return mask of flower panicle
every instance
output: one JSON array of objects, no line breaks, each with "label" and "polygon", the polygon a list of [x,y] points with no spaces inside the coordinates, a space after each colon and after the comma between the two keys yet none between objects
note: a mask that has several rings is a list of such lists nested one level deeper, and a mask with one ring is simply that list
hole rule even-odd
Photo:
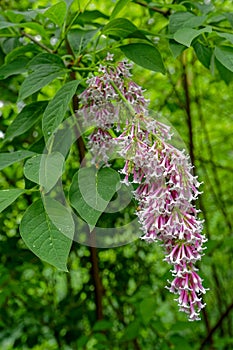
[{"label": "flower panicle", "polygon": [[[172,273],[173,279],[166,288],[171,292],[179,296],[175,299],[178,303],[180,311],[187,313],[190,321],[199,320],[200,312],[205,305],[202,301],[201,295],[207,293],[202,284],[202,280],[198,274],[195,265],[202,257],[204,249],[203,245],[207,240],[202,233],[203,221],[198,218],[199,211],[194,204],[200,193],[199,188],[201,184],[192,172],[193,167],[190,162],[189,156],[184,151],[180,151],[169,143],[172,137],[170,127],[148,116],[148,101],[144,96],[144,90],[131,79],[131,64],[126,61],[119,62],[116,67],[112,65],[113,56],[108,54],[106,60],[111,63],[99,67],[98,75],[92,75],[87,81],[88,86],[81,95],[81,112],[85,125],[95,124],[95,129],[89,138],[89,147],[93,155],[94,162],[102,162],[107,165],[113,148],[117,146],[117,154],[125,160],[123,168],[119,171],[123,178],[122,182],[126,184],[135,183],[137,187],[132,194],[138,202],[138,209],[136,213],[143,233],[141,239],[150,242],[159,241],[163,247],[165,255],[164,260],[173,267]],[[117,136],[113,138],[109,132],[110,128],[115,128]]]}]

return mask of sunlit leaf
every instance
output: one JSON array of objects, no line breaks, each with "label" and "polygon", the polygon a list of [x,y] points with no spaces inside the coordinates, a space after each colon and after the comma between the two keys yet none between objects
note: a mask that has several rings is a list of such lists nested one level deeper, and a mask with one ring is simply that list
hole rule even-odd
[{"label": "sunlit leaf", "polygon": [[99,30],[99,29],[84,30],[82,29],[71,29],[68,34],[68,38],[70,45],[72,49],[75,54],[80,54],[85,49],[87,45],[94,36]]},{"label": "sunlit leaf", "polygon": [[124,38],[128,36],[132,33],[138,30],[136,26],[130,21],[128,19],[122,18],[112,19],[107,25],[105,25],[102,31],[103,34],[107,35],[111,35],[119,37]]},{"label": "sunlit leaf", "polygon": [[211,33],[212,29],[210,26],[198,30],[190,28],[182,28],[177,31],[174,35],[174,40],[175,40],[181,44],[190,47],[191,44],[193,40],[201,34],[205,32]]},{"label": "sunlit leaf", "polygon": [[122,10],[122,8],[123,10],[125,6],[126,7],[131,0],[118,0],[112,12],[110,19],[112,19],[116,17]]},{"label": "sunlit leaf", "polygon": [[195,28],[200,26],[205,22],[206,18],[206,16],[197,16],[193,14],[190,12],[174,12],[169,18],[169,31],[170,33],[174,33],[178,30],[183,27],[190,28]]},{"label": "sunlit leaf", "polygon": [[75,93],[80,81],[76,80],[75,81],[71,81],[63,85],[61,89],[57,92],[53,99],[50,101],[44,113],[42,122],[42,126],[45,139],[47,141],[53,132],[55,131],[62,121],[64,117],[70,102]]},{"label": "sunlit leaf", "polygon": [[153,71],[160,72],[164,74],[166,72],[165,69],[160,53],[157,48],[151,45],[142,43],[137,43],[133,44],[130,44],[122,46],[120,48],[126,56],[137,64],[145,68]]},{"label": "sunlit leaf", "polygon": [[65,2],[64,1],[60,1],[52,6],[46,11],[45,10],[44,16],[45,16],[50,19],[56,24],[60,27],[63,25],[66,15],[67,7]]}]

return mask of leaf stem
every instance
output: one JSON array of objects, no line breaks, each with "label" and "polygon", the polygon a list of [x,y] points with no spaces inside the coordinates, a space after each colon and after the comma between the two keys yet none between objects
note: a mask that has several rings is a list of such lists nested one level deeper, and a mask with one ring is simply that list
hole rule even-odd
[{"label": "leaf stem", "polygon": [[212,29],[222,32],[224,32],[232,34],[232,28],[220,27],[211,25]]},{"label": "leaf stem", "polygon": [[30,189],[25,189],[25,193],[27,194],[31,194],[33,192],[37,192],[41,190],[38,188],[32,188]]}]

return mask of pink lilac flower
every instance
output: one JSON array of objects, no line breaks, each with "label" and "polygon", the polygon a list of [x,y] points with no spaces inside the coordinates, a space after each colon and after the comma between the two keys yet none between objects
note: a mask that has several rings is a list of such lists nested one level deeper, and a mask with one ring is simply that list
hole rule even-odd
[{"label": "pink lilac flower", "polygon": [[125,106],[124,102],[117,92],[116,88],[121,91],[125,98],[131,105],[135,106],[135,112],[146,114],[148,101],[144,97],[142,88],[135,83],[127,79],[131,76],[129,69],[133,66],[126,61],[122,61],[116,66],[104,66],[100,65],[98,75],[93,75],[89,78],[87,80],[88,87],[83,92],[80,96],[81,107],[79,112],[83,117],[83,125],[100,127],[107,130],[108,126],[112,127],[115,122],[119,121],[120,108]]},{"label": "pink lilac flower", "polygon": [[[169,291],[177,295],[177,301],[181,311],[187,313],[190,321],[198,320],[201,309],[206,305],[202,303],[201,296],[207,291],[202,285],[202,280],[198,275],[195,263],[201,259],[204,250],[203,245],[207,240],[202,233],[202,222],[198,217],[199,212],[196,208],[194,203],[200,193],[198,179],[192,173],[192,166],[187,155],[173,146],[169,142],[172,136],[168,126],[148,116],[148,101],[143,97],[144,90],[131,80],[130,64],[123,60],[115,67],[110,63],[106,66],[100,66],[98,75],[90,77],[87,81],[88,87],[81,95],[81,112],[84,124],[90,126],[94,125],[95,129],[89,138],[89,147],[93,154],[94,162],[102,162],[108,164],[111,153],[116,145],[118,154],[125,162],[123,168],[119,171],[123,177],[122,182],[128,184],[133,183],[137,185],[134,196],[138,203],[138,209],[136,213],[143,232],[142,239],[148,242],[160,241],[165,253],[165,261],[173,267],[172,274],[173,278],[168,287]],[[115,128],[118,136],[113,137],[109,130]],[[106,59],[110,62],[113,58],[109,53]]]},{"label": "pink lilac flower", "polygon": [[108,161],[110,157],[113,153],[115,148],[115,144],[112,137],[108,131],[101,128],[97,128],[90,134],[88,142],[90,146],[91,144],[91,151],[93,156],[92,159],[92,163],[95,164],[100,164],[104,161],[105,165],[109,165]]}]

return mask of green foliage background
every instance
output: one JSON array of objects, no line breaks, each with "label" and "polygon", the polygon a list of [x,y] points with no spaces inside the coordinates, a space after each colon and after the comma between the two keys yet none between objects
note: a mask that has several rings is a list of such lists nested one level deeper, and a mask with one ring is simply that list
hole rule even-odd
[{"label": "green foliage background", "polygon": [[[207,305],[202,315],[202,322],[188,323],[184,315],[180,314],[172,296],[163,288],[169,276],[169,268],[163,260],[162,248],[155,244],[148,245],[139,240],[122,247],[98,250],[99,276],[102,282],[102,317],[96,313],[95,284],[93,269],[93,252],[86,246],[74,244],[68,259],[69,273],[60,271],[36,257],[25,245],[19,233],[19,225],[26,209],[38,198],[38,194],[23,172],[23,160],[7,167],[1,166],[0,182],[1,190],[11,188],[26,189],[23,194],[0,214],[0,349],[8,350],[15,349],[53,350],[58,349],[156,349],[160,350],[199,349],[233,349],[233,263],[232,259],[233,243],[233,199],[233,114],[232,89],[233,67],[233,8],[232,1],[196,1],[158,1],[153,3],[148,1],[118,1],[118,8],[115,1],[65,1],[71,6],[71,13],[79,29],[102,30],[104,35],[100,37],[98,44],[88,39],[85,48],[70,35],[69,41],[73,54],[62,41],[57,51],[66,63],[66,68],[79,79],[86,76],[85,68],[93,65],[110,50],[119,59],[132,55],[132,52],[120,50],[119,46],[145,42],[144,36],[153,42],[163,58],[166,74],[146,68],[143,59],[134,66],[133,79],[146,90],[146,96],[151,100],[150,107],[155,115],[159,112],[174,126],[185,142],[200,180],[204,182],[199,204],[205,222],[204,231],[208,238],[207,249],[200,266],[205,286],[210,288],[204,299]],[[41,35],[40,43],[53,52],[54,48],[52,38],[59,38],[53,42],[58,45],[64,18],[62,13],[55,19],[51,14],[43,17],[44,8],[59,3],[58,1],[14,1],[2,0],[0,6],[0,66],[1,112],[0,123],[2,132],[6,133],[6,142],[1,142],[1,153],[21,150],[28,151],[33,144],[33,151],[41,150],[40,140],[42,134],[41,111],[36,111],[28,130],[19,134],[16,127],[13,141],[7,139],[8,128],[23,107],[22,100],[27,104],[51,100],[63,84],[63,79],[57,79],[32,94],[21,88],[29,71],[27,65],[32,58],[46,50],[31,39]],[[171,28],[171,16],[178,12],[183,19],[187,12],[201,16],[207,15],[206,23],[194,26],[195,31],[211,26],[213,32],[202,32],[190,42],[190,33],[180,32],[172,39],[178,19],[174,20]],[[79,163],[79,152],[74,145],[67,161],[66,173],[74,175]],[[114,16],[130,20],[131,26],[114,28],[108,24]],[[22,61],[12,68],[6,65],[18,58],[18,47],[28,47],[21,55]],[[30,22],[35,25],[22,25],[28,15],[28,9],[42,11],[38,18],[31,13]],[[130,35],[132,24],[142,31],[135,36],[125,38],[121,28]],[[69,187],[72,176],[64,176],[65,186]],[[41,102],[40,108],[44,110],[47,102]],[[1,24],[5,22],[9,25],[3,28]],[[32,115],[30,110],[27,119]],[[81,62],[77,64],[81,54]],[[21,97],[18,101],[19,90]]]}]

